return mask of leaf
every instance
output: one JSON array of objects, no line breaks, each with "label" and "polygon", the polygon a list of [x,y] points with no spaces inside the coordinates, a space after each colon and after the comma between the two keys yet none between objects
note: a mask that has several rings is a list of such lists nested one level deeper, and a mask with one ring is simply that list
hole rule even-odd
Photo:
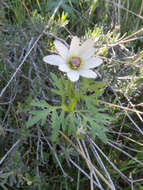
[{"label": "leaf", "polygon": [[[95,120],[99,123],[101,123],[105,125],[108,124],[110,124],[113,119],[112,117],[107,114],[103,113],[99,113],[99,112],[94,116],[94,120]],[[105,111],[105,110],[104,109],[104,111]]]},{"label": "leaf", "polygon": [[61,122],[59,118],[56,110],[53,110],[51,119],[52,121],[51,128],[52,126],[52,138],[51,136],[52,140],[52,141],[56,141],[56,139],[58,135],[60,127]]},{"label": "leaf", "polygon": [[95,82],[95,84],[91,85],[88,86],[88,89],[92,91],[98,91],[100,89],[105,87],[106,85],[106,83],[104,82]]},{"label": "leaf", "polygon": [[87,90],[85,89],[93,90],[91,91],[95,90],[94,91],[105,87],[106,86],[106,82],[102,82],[98,81],[100,82],[96,82],[94,81],[96,80],[92,79],[83,78],[82,81],[82,85],[81,83],[82,87],[82,91]]},{"label": "leaf", "polygon": [[62,127],[62,129],[65,133],[66,129],[66,122],[65,117],[65,113],[62,109],[62,111],[60,115],[60,119]]},{"label": "leaf", "polygon": [[26,121],[26,127],[28,127],[32,126],[38,122],[41,118],[36,116],[32,117],[27,123]]},{"label": "leaf", "polygon": [[77,119],[74,113],[70,113],[68,117],[68,122],[66,123],[70,124],[68,126],[68,135],[69,135],[73,134],[71,133],[76,134],[77,128],[79,124],[79,119]]},{"label": "leaf", "polygon": [[82,78],[81,85],[81,90],[82,92],[86,90],[90,84],[91,83],[93,82],[93,79],[88,78],[90,79],[84,78]]},{"label": "leaf", "polygon": [[53,92],[61,96],[63,97],[61,98],[63,98],[68,95],[68,81],[65,80],[64,77],[58,78],[54,73],[50,73],[50,74],[55,85],[57,89],[52,89],[52,93]]},{"label": "leaf", "polygon": [[37,110],[39,111],[35,110],[28,112],[33,115],[35,115],[27,122],[26,123],[27,128],[28,127],[32,126],[37,123],[37,122],[41,120],[41,125],[43,126],[45,124],[47,117],[50,111],[51,113],[51,110],[49,109],[45,110]]},{"label": "leaf", "polygon": [[57,78],[57,77],[54,73],[50,73],[51,76],[54,82],[54,83],[58,89],[62,89],[63,87],[62,82],[61,84],[61,79]]},{"label": "leaf", "polygon": [[93,115],[94,115],[98,112],[97,111],[96,105],[92,104],[92,101],[91,103],[88,101],[86,101],[87,110],[89,110],[89,112]]},{"label": "leaf", "polygon": [[46,101],[42,100],[38,102],[34,101],[32,101],[31,106],[39,107],[43,108],[47,108],[51,107]]},{"label": "leaf", "polygon": [[69,119],[68,131],[68,135],[69,137],[72,133],[73,131],[75,133],[76,132],[75,129],[75,125],[73,115],[71,115]]},{"label": "leaf", "polygon": [[51,89],[52,92],[61,96],[62,96],[62,92],[59,90],[55,89]]},{"label": "leaf", "polygon": [[103,93],[105,91],[101,90],[98,90],[100,91],[93,92],[92,94],[85,96],[87,95],[85,95],[81,97],[84,101],[85,99],[86,105],[88,108],[88,104],[95,105],[93,106],[98,106],[99,104],[99,98]]},{"label": "leaf", "polygon": [[71,132],[75,133],[76,131],[75,122],[75,118],[74,113],[70,112],[66,118],[67,129],[68,135],[69,136],[73,133]]},{"label": "leaf", "polygon": [[108,139],[105,133],[105,127],[102,127],[95,122],[95,129],[97,133],[98,138],[105,143],[109,142],[108,141]]},{"label": "leaf", "polygon": [[96,134],[100,140],[105,143],[107,143],[108,139],[105,132],[107,131],[107,128],[104,127],[96,122],[93,117],[85,116],[84,120],[86,121],[84,122],[89,122],[89,123],[91,127],[91,134],[93,139],[95,139]]},{"label": "leaf", "polygon": [[89,121],[91,128],[91,135],[92,139],[95,139],[96,133],[95,126],[95,122],[94,121],[90,119]]}]

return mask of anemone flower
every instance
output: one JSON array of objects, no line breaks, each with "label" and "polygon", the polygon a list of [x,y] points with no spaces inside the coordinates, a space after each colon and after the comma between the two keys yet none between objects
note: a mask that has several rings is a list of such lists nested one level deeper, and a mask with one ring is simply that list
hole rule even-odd
[{"label": "anemone flower", "polygon": [[66,72],[67,74],[68,79],[74,82],[78,81],[80,76],[88,78],[95,78],[98,76],[97,75],[94,71],[90,70],[92,69],[99,66],[103,61],[99,57],[95,57],[94,54],[95,52],[94,43],[93,39],[89,39],[85,41],[81,46],[80,43],[80,39],[76,36],[72,38],[71,43],[69,48],[66,46],[61,42],[57,40],[54,41],[54,44],[56,49],[58,53],[58,55],[54,55],[56,54],[45,56],[43,59],[43,61],[51,65],[53,65],[58,66],[59,70],[63,72]]}]

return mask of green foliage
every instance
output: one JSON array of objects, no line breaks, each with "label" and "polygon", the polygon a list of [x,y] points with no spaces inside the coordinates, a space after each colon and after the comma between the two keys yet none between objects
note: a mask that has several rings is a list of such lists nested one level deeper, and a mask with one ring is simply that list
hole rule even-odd
[{"label": "green foliage", "polygon": [[17,23],[22,26],[24,24],[26,17],[27,14],[25,9],[24,8],[22,3],[20,3],[22,2],[17,0],[15,1],[9,1],[9,3],[10,9],[8,13],[10,18],[12,13],[13,14],[12,21],[12,22]]},{"label": "green foliage", "polygon": [[[128,10],[124,11],[125,10],[121,10],[122,17],[121,18],[121,29],[122,33],[125,33],[126,31],[130,33],[133,31],[136,31],[139,26],[140,24],[141,26],[141,19],[136,20],[137,17],[134,14],[134,13],[139,15],[143,16],[143,12],[142,1],[143,0],[133,1],[133,3],[130,3],[126,0],[124,0],[123,5],[124,3],[124,6],[128,8]],[[129,10],[129,13],[128,11]]]},{"label": "green foliage", "polygon": [[108,131],[107,127],[111,122],[114,119],[107,114],[108,110],[107,110],[103,107],[102,109],[99,104],[99,99],[100,97],[103,93],[103,87],[105,87],[106,83],[104,82],[95,82],[91,79],[83,79],[83,89],[82,87],[81,93],[84,93],[85,90],[88,90],[88,95],[83,95],[81,96],[85,103],[86,108],[84,109],[84,113],[81,109],[80,112],[79,112],[83,118],[86,125],[90,124],[92,132],[91,133],[93,138],[95,139],[95,134],[105,143],[107,143],[108,139],[107,140],[106,132]]},{"label": "green foliage", "polygon": [[[27,127],[34,125],[40,121],[41,126],[46,126],[45,124],[49,117],[52,133],[51,139],[55,142],[58,135],[60,128],[69,135],[68,136],[72,135],[77,136],[84,136],[85,131],[91,131],[92,137],[94,140],[96,135],[106,144],[108,140],[106,134],[107,130],[107,126],[111,123],[112,119],[106,112],[108,111],[104,108],[99,108],[99,97],[104,93],[103,89],[107,83],[101,82],[96,82],[92,79],[85,79],[80,83],[81,87],[81,90],[74,91],[73,87],[71,89],[72,93],[71,97],[71,101],[69,97],[68,91],[71,84],[64,79],[64,77],[58,78],[55,74],[51,73],[52,80],[56,88],[52,89],[52,92],[56,93],[57,95],[61,96],[62,101],[61,106],[50,106],[47,102],[43,101],[36,102],[32,102],[31,106],[36,107],[36,110],[28,112],[33,115],[31,119],[26,123]],[[82,104],[80,105],[78,105],[78,101],[81,98]],[[81,135],[79,133],[79,128],[81,129],[82,125],[84,131],[80,130]],[[88,130],[88,124],[91,128],[91,130]],[[79,108],[80,109],[76,109],[77,104]],[[68,104],[66,101],[68,97]],[[86,93],[84,92],[88,92],[88,96]],[[37,108],[40,109],[41,110],[37,110]],[[82,105],[83,103],[84,107]]]},{"label": "green foliage", "polygon": [[58,135],[60,127],[61,121],[59,117],[58,118],[58,113],[55,111],[52,112],[51,120],[52,124],[51,123],[52,133],[52,137],[51,137],[53,141],[55,141]]},{"label": "green foliage", "polygon": [[41,121],[41,125],[43,126],[45,124],[46,120],[47,117],[50,112],[52,111],[51,106],[50,106],[44,101],[40,101],[42,102],[34,102],[30,105],[35,106],[39,108],[46,108],[45,110],[41,110],[37,111],[39,110],[30,111],[30,114],[35,115],[32,117],[33,118],[29,120],[26,125],[27,125],[27,127],[31,126],[35,124],[39,121]]},{"label": "green foliage", "polygon": [[61,96],[63,100],[64,99],[66,98],[67,95],[68,97],[68,83],[66,80],[65,81],[63,76],[60,78],[58,78],[54,73],[50,73],[53,81],[53,83],[56,87],[58,89],[53,88],[55,89],[51,89],[52,92],[56,93],[56,94]]},{"label": "green foliage", "polygon": [[[87,134],[93,137],[95,143],[100,146],[102,150],[115,165],[127,176],[132,175],[134,181],[142,178],[142,166],[133,161],[120,152],[104,144],[109,139],[120,143],[121,148],[142,162],[142,145],[135,144],[142,142],[142,136],[135,130],[134,125],[126,116],[124,112],[111,106],[110,110],[100,104],[99,99],[116,104],[118,104],[118,99],[125,106],[135,106],[136,109],[143,111],[142,106],[137,106],[143,102],[142,89],[143,76],[142,65],[142,32],[132,36],[126,43],[118,43],[118,39],[122,37],[122,40],[142,28],[142,19],[134,15],[137,14],[143,17],[143,0],[137,0],[132,1],[126,0],[120,1],[120,5],[127,9],[122,9],[109,1],[91,0],[63,0],[61,5],[55,15],[47,32],[52,33],[52,36],[43,35],[33,49],[3,95],[0,99],[0,133],[1,137],[0,144],[1,148],[0,155],[0,160],[10,150],[17,139],[22,138],[20,144],[10,152],[1,165],[0,180],[0,189],[5,190],[35,190],[40,189],[44,190],[51,189],[77,189],[77,177],[79,180],[80,189],[89,189],[89,181],[83,174],[80,180],[77,175],[77,170],[73,167],[69,167],[69,155],[75,162],[79,160],[79,166],[86,171],[88,171],[86,164],[66,141],[58,135],[58,131],[61,130],[74,142],[75,138],[83,139]],[[0,45],[1,49],[0,54],[0,91],[4,88],[30,48],[46,26],[52,14],[59,4],[59,0],[6,0],[0,2]],[[74,87],[71,91],[71,98],[70,103],[68,97],[68,83],[63,76],[50,74],[50,71],[56,73],[56,69],[46,65],[42,61],[42,57],[48,53],[53,44],[54,36],[61,38],[69,42],[72,35],[77,35],[83,40],[93,37],[95,41],[96,54],[104,57],[104,63],[99,71],[103,79],[108,82],[117,94],[116,98],[113,91],[102,82],[96,82],[92,80],[84,80],[75,87],[80,90],[74,93]],[[119,189],[130,190],[131,186],[123,181],[120,174],[115,170],[111,166],[106,160],[101,158],[110,175],[113,182]],[[62,175],[56,160],[47,144],[46,139],[51,144],[59,159],[63,168],[69,176],[69,179]],[[139,127],[142,127],[142,122],[136,113],[130,115]],[[133,183],[134,189],[142,189],[143,183],[141,182]],[[91,161],[96,165],[99,171],[104,174],[95,160],[95,156],[91,157]],[[87,150],[91,156],[92,154],[89,147],[87,145]],[[40,125],[43,135],[38,131]],[[52,84],[47,80],[52,77]],[[112,125],[112,117],[116,119]],[[25,126],[28,116],[27,129]],[[130,148],[138,150],[133,152]],[[107,189],[101,181],[103,188]],[[28,115],[27,110],[32,110]],[[68,181],[72,177],[74,181]],[[114,46],[109,46],[112,44],[118,44]],[[41,101],[34,102],[33,99]],[[129,98],[129,103],[125,97]],[[50,142],[51,137],[54,142]],[[126,148],[121,146],[126,144]]]},{"label": "green foliage", "polygon": [[55,141],[57,136],[58,136],[58,132],[60,128],[61,120],[59,120],[60,118],[58,116],[57,110],[61,107],[57,107],[51,106],[49,104],[42,100],[43,101],[36,102],[32,102],[31,105],[32,106],[36,107],[42,110],[35,110],[28,112],[34,116],[26,123],[27,128],[28,127],[29,127],[36,124],[36,123],[40,121],[41,126],[44,126],[46,122],[48,116],[50,115],[51,116],[51,120],[52,136],[52,140]]}]

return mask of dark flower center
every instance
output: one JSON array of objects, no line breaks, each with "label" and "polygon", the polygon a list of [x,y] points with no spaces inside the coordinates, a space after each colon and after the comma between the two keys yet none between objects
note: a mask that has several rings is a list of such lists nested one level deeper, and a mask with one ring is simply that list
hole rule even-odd
[{"label": "dark flower center", "polygon": [[80,68],[82,61],[80,57],[71,57],[71,60],[70,58],[69,63],[71,68],[76,70],[76,69]]}]

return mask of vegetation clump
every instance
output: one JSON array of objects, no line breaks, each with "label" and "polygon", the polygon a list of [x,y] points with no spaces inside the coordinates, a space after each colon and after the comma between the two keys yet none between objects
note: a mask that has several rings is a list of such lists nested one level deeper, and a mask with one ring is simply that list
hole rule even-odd
[{"label": "vegetation clump", "polygon": [[142,94],[143,88],[143,59],[142,40],[143,0],[134,0],[132,4],[127,0],[120,1],[80,0],[24,0],[1,0],[0,5],[0,136],[0,172],[0,190],[38,190],[57,189],[64,190],[97,189],[102,190],[106,189],[117,190],[143,189],[142,169],[143,165],[143,129],[142,125],[143,119],[143,98]]}]

